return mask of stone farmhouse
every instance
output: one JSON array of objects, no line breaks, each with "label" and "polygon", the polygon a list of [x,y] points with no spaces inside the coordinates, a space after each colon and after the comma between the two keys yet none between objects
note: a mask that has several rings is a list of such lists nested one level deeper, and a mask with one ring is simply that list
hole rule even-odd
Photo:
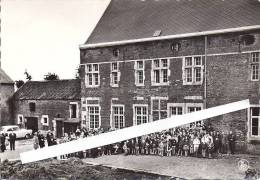
[{"label": "stone farmhouse", "polygon": [[117,129],[150,122],[172,116],[191,112],[245,99],[250,99],[251,108],[202,121],[186,126],[200,126],[204,123],[210,123],[216,129],[227,132],[231,130],[237,134],[237,146],[244,151],[254,151],[259,148],[260,136],[260,76],[259,72],[260,54],[260,2],[256,0],[218,0],[214,1],[202,0],[183,0],[179,1],[153,0],[112,0],[92,33],[86,42],[80,46],[81,81],[81,125],[90,129],[101,128],[107,129],[111,127]]},{"label": "stone farmhouse", "polygon": [[53,130],[56,136],[60,137],[66,132],[75,132],[78,126],[80,128],[80,80],[75,79],[71,80],[65,80],[43,81],[28,81],[20,88],[16,91],[13,97],[14,120],[15,120],[14,124],[18,124],[22,127],[35,131],[42,130]]}]

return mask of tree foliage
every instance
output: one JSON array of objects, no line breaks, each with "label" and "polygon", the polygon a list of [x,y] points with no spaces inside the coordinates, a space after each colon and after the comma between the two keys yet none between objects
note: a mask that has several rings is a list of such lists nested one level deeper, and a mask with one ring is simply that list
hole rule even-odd
[{"label": "tree foliage", "polygon": [[24,81],[22,80],[17,80],[16,82],[15,80],[15,84],[18,89],[24,84]]},{"label": "tree foliage", "polygon": [[48,74],[44,75],[44,80],[49,80],[47,81],[55,80],[59,80],[59,76],[56,74],[55,73],[51,73],[49,72]]},{"label": "tree foliage", "polygon": [[29,82],[32,78],[32,77],[27,71],[26,69],[24,73],[26,77],[27,82],[28,80]]}]

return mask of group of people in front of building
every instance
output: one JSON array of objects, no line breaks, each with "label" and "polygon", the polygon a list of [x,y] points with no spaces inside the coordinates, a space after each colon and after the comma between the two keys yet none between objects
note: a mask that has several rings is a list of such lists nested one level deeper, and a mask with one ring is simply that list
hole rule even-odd
[{"label": "group of people in front of building", "polygon": [[[81,158],[86,157],[96,157],[106,155],[118,154],[122,153],[126,155],[148,155],[171,156],[190,156],[206,158],[211,158],[216,157],[221,154],[228,154],[226,153],[235,154],[235,135],[232,131],[228,132],[223,132],[215,131],[211,126],[207,126],[203,126],[198,128],[194,127],[190,128],[186,127],[177,128],[166,131],[155,133],[140,137],[135,138],[125,141],[96,148],[82,152],[74,153],[67,155],[61,156],[64,158],[73,156],[77,156]],[[60,139],[59,143],[63,143],[82,138],[99,134],[104,132],[103,128],[96,130],[77,129],[76,132],[66,133],[63,135],[65,136]]]},{"label": "group of people in front of building", "polygon": [[15,151],[15,149],[16,135],[12,130],[9,134],[9,135],[6,133],[4,133],[0,134],[0,148],[1,152],[3,152],[8,149],[7,148],[6,146],[9,144],[10,144],[10,149],[11,151]]}]

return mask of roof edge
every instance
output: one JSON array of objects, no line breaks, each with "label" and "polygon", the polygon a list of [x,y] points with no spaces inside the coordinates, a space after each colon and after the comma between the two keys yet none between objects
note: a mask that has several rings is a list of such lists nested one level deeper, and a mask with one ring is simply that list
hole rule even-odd
[{"label": "roof edge", "polygon": [[79,45],[79,50],[95,48],[100,47],[105,47],[117,45],[131,44],[133,43],[144,42],[161,40],[170,39],[183,38],[188,37],[201,36],[217,34],[229,33],[233,32],[237,32],[249,30],[253,30],[260,29],[260,25],[256,25],[252,26],[246,26],[234,28],[223,29],[207,31],[198,32],[181,34],[171,35],[157,37],[145,38],[135,39],[127,40],[115,41],[99,43],[89,44],[85,44]]}]

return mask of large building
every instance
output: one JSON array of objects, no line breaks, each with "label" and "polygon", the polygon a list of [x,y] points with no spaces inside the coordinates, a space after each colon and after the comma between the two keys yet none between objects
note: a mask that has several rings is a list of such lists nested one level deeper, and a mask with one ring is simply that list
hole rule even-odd
[{"label": "large building", "polygon": [[178,115],[245,99],[250,99],[251,108],[213,118],[209,121],[205,120],[194,124],[198,126],[209,122],[217,129],[223,131],[233,130],[237,136],[237,147],[241,150],[256,151],[260,146],[256,145],[260,140],[260,76],[259,71],[260,55],[260,2],[256,0],[218,0],[214,1],[200,0],[165,1],[161,0],[112,0],[86,43],[80,46],[80,61],[83,72],[81,76],[82,82],[81,92],[82,116],[82,126],[89,128],[121,128],[153,121],[174,115]]},{"label": "large building", "polygon": [[10,124],[10,123],[12,120],[12,106],[11,99],[14,92],[14,83],[12,79],[3,71],[1,67],[0,68],[0,126]]},{"label": "large building", "polygon": [[15,93],[13,97],[14,106],[14,115],[15,121],[14,123],[26,128],[34,131],[43,130],[53,130],[56,136],[60,137],[66,132],[75,132],[78,127],[80,127],[80,80],[72,79],[74,80],[65,80],[43,81],[28,81],[19,89]]}]

